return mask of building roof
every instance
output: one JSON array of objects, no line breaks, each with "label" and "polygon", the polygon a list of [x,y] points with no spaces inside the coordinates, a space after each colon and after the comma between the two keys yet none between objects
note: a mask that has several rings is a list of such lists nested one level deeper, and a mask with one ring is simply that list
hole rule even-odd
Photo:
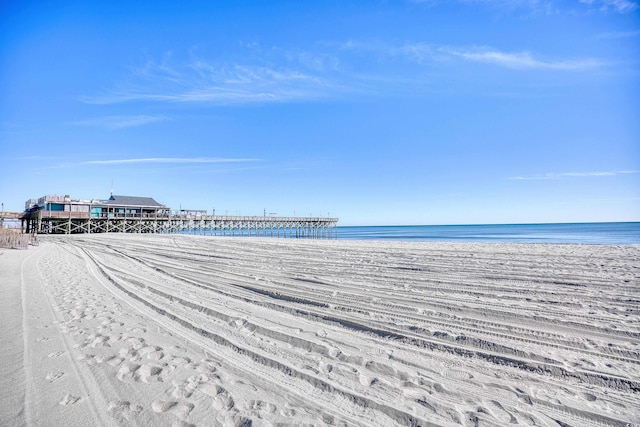
[{"label": "building roof", "polygon": [[103,203],[110,205],[126,206],[147,207],[165,207],[165,206],[155,201],[153,198],[149,197],[123,196],[117,195],[111,195],[111,197]]}]

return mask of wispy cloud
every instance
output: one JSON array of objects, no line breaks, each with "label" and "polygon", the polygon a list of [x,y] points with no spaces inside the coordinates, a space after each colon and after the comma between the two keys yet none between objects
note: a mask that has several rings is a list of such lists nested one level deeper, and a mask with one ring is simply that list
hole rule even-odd
[{"label": "wispy cloud", "polygon": [[164,60],[159,63],[151,61],[141,68],[134,70],[129,82],[101,95],[84,97],[82,101],[91,104],[111,104],[134,101],[153,101],[183,103],[203,103],[223,105],[288,102],[326,97],[327,93],[337,90],[336,84],[320,74],[303,67],[279,68],[263,65],[222,65],[215,62],[201,59],[193,59],[184,63],[169,63]]},{"label": "wispy cloud", "polygon": [[537,58],[532,54],[528,52],[518,52],[516,53],[504,52],[490,48],[483,47],[479,48],[465,49],[445,48],[439,49],[443,52],[462,59],[473,62],[481,62],[514,69],[536,69],[559,70],[584,70],[602,66],[602,62],[592,59],[569,60],[565,59],[559,60],[546,60]]},{"label": "wispy cloud", "polygon": [[218,163],[258,162],[262,159],[243,158],[132,158],[130,159],[91,160],[89,161],[80,162],[79,165],[107,165],[130,164],[195,164]]},{"label": "wispy cloud", "polygon": [[468,4],[481,3],[502,10],[513,11],[524,10],[536,14],[550,14],[556,12],[556,3],[552,0],[458,0],[464,3]]},{"label": "wispy cloud", "polygon": [[[457,0],[457,3],[468,4],[481,4],[501,10],[506,11],[528,10],[534,13],[543,13],[547,14],[556,13],[568,7],[566,10],[571,10],[571,6],[565,5],[556,0]],[[632,12],[639,8],[638,0],[579,0],[579,3],[602,11],[607,11],[611,10],[620,13],[625,13]],[[452,2],[452,0],[409,0],[413,3],[420,3],[428,5],[446,4]]]},{"label": "wispy cloud", "polygon": [[71,163],[62,163],[55,165],[46,167],[46,169],[60,169],[72,167],[93,166],[115,166],[138,165],[156,165],[160,167],[164,165],[176,167],[187,167],[196,165],[215,164],[234,164],[258,162],[262,162],[264,159],[256,158],[235,158],[213,157],[195,157],[191,158],[173,157],[148,157],[146,158],[131,158],[111,159],[89,160]]},{"label": "wispy cloud", "polygon": [[[538,6],[549,4],[550,0],[457,0],[457,3],[470,4],[483,4],[510,7],[540,7]],[[438,4],[444,4],[451,3],[451,0],[409,0],[409,2],[429,5]]]},{"label": "wispy cloud", "polygon": [[604,171],[580,172],[547,173],[542,175],[512,177],[507,179],[514,180],[555,180],[567,178],[594,177],[605,177],[640,173],[640,171],[628,170],[623,170],[621,171]]},{"label": "wispy cloud", "polygon": [[[91,104],[116,104],[128,102],[181,103],[216,105],[238,105],[311,101],[348,96],[383,93],[389,89],[395,89],[394,82],[415,80],[412,76],[422,75],[419,68],[435,63],[454,67],[461,62],[484,64],[515,70],[528,70],[578,72],[604,66],[604,62],[590,58],[548,58],[531,52],[505,51],[489,46],[448,46],[422,42],[390,43],[375,41],[320,42],[308,51],[276,48],[263,49],[251,44],[251,55],[247,55],[246,64],[229,63],[229,59],[196,58],[192,51],[187,59],[179,60],[169,53],[156,60],[151,60],[133,70],[111,89],[99,94],[82,98],[83,102]],[[140,115],[128,117],[114,116],[82,121],[74,124],[88,126],[100,126],[110,129],[119,129],[169,119],[163,116]],[[409,62],[416,67],[405,67]],[[388,84],[380,85],[385,79]]]},{"label": "wispy cloud", "polygon": [[163,121],[169,120],[167,116],[149,115],[134,115],[130,116],[107,116],[72,122],[69,125],[76,126],[96,127],[111,130],[117,130],[131,127],[135,127]]},{"label": "wispy cloud", "polygon": [[523,12],[527,15],[538,15],[542,14],[547,15],[557,13],[559,5],[553,0],[407,0],[411,3],[422,4],[430,7],[440,5],[448,6],[452,3],[456,3],[464,5],[474,5],[479,4],[492,9],[502,12],[513,13],[519,13]]},{"label": "wispy cloud", "polygon": [[401,54],[420,62],[429,61],[441,61],[453,59],[460,59],[470,62],[479,62],[514,69],[562,70],[567,71],[580,71],[603,66],[604,62],[593,59],[542,59],[529,52],[506,52],[488,46],[466,48],[445,46],[437,46],[421,43],[412,43],[393,48],[393,54]]},{"label": "wispy cloud", "polygon": [[600,10],[605,11],[612,10],[621,13],[627,13],[632,12],[640,8],[640,4],[636,1],[632,0],[580,0],[580,3],[590,6],[598,8]]},{"label": "wispy cloud", "polygon": [[447,61],[458,59],[470,62],[483,63],[513,69],[527,69],[573,71],[580,71],[605,66],[604,62],[592,58],[574,59],[545,59],[528,52],[506,52],[489,46],[471,47],[438,46],[426,43],[408,43],[397,45],[349,41],[341,46],[347,50],[370,51],[385,54],[391,56],[400,56],[419,63],[424,63],[428,61]]}]

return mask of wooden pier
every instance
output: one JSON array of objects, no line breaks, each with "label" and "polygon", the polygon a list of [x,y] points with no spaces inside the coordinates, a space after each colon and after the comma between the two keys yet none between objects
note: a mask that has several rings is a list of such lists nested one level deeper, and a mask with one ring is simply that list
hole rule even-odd
[{"label": "wooden pier", "polygon": [[68,196],[44,196],[37,200],[31,199],[25,203],[26,208],[24,213],[12,213],[11,217],[22,220],[22,232],[30,234],[66,234],[119,232],[124,233],[145,233],[235,236],[285,237],[290,238],[336,238],[335,229],[339,218],[319,217],[287,217],[267,216],[265,211],[265,216],[235,216],[208,214],[203,210],[182,210],[175,211],[149,197],[118,196],[112,194],[108,200],[73,200]]},{"label": "wooden pier", "polygon": [[256,216],[227,216],[205,215],[194,216],[190,215],[172,215],[168,225],[170,233],[210,235],[227,235],[300,238],[335,238],[334,228],[337,224],[338,218],[314,217],[278,217]]},{"label": "wooden pier", "polygon": [[115,232],[134,233],[185,234],[198,235],[283,237],[292,238],[335,238],[335,227],[339,218],[319,217],[289,217],[249,216],[191,215],[178,213],[172,214],[127,214],[111,213],[99,216],[91,216],[89,212],[60,212],[40,210],[22,217],[24,233],[53,234],[101,233]]}]

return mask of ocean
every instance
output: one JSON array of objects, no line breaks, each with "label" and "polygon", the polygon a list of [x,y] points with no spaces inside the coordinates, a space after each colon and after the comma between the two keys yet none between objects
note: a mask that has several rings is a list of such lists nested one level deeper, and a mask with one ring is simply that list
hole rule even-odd
[{"label": "ocean", "polygon": [[336,238],[340,240],[385,240],[408,241],[440,241],[463,242],[509,242],[532,243],[568,243],[591,244],[640,244],[640,222],[617,222],[613,223],[573,223],[551,224],[515,224],[493,225],[430,225],[408,226],[337,226]]}]

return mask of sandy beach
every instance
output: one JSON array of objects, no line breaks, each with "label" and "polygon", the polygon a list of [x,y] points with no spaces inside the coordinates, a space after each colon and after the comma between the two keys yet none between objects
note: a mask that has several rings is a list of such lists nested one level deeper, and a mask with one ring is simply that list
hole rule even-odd
[{"label": "sandy beach", "polygon": [[103,234],[41,237],[40,245],[24,250],[2,250],[0,257],[0,376],[0,426],[117,426],[122,425],[213,426],[345,425],[368,426],[499,426],[503,425],[570,426],[640,426],[640,246],[376,242],[146,235]]}]

